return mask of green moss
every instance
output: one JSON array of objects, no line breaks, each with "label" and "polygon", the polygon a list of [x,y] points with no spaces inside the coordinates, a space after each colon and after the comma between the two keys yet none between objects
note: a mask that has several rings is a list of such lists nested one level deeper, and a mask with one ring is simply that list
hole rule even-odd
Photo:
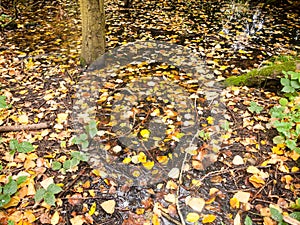
[{"label": "green moss", "polygon": [[247,73],[240,76],[232,76],[228,78],[224,81],[224,85],[227,86],[256,86],[262,83],[264,80],[269,79],[275,79],[281,77],[282,71],[295,71],[296,67],[296,62],[298,61],[286,61],[279,64],[275,64],[258,69],[251,70],[251,71]]}]

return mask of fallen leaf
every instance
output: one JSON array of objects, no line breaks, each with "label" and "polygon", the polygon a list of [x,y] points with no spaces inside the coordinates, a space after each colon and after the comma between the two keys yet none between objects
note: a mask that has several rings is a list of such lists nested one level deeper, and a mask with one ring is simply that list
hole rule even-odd
[{"label": "fallen leaf", "polygon": [[81,225],[85,223],[86,221],[83,215],[79,215],[77,216],[76,216],[70,219],[71,224],[74,225]]},{"label": "fallen leaf", "polygon": [[168,177],[175,179],[177,179],[178,178],[180,174],[180,170],[177,168],[172,168],[170,172],[168,173]]},{"label": "fallen leaf", "polygon": [[238,192],[234,194],[234,198],[236,198],[239,202],[246,203],[248,202],[250,197],[250,193],[248,192],[238,191]]},{"label": "fallen leaf", "polygon": [[243,158],[241,156],[237,155],[233,158],[232,164],[233,163],[235,165],[243,165],[244,163]]},{"label": "fallen leaf", "polygon": [[55,225],[58,224],[60,216],[59,215],[58,211],[54,211],[56,212],[52,215],[51,220],[51,225]]},{"label": "fallen leaf", "polygon": [[213,222],[216,218],[216,216],[211,214],[207,214],[209,215],[204,215],[202,221],[202,223],[209,223]]},{"label": "fallen leaf", "polygon": [[103,202],[101,205],[101,206],[105,212],[109,214],[113,214],[114,212],[116,203],[115,200],[110,200]]},{"label": "fallen leaf", "polygon": [[200,218],[199,214],[197,213],[188,213],[186,217],[186,221],[192,223],[193,223],[197,222]]},{"label": "fallen leaf", "polygon": [[201,212],[203,208],[205,205],[205,200],[202,198],[195,198],[193,197],[191,198],[192,197],[188,198],[187,197],[186,204],[194,210],[198,212]]}]

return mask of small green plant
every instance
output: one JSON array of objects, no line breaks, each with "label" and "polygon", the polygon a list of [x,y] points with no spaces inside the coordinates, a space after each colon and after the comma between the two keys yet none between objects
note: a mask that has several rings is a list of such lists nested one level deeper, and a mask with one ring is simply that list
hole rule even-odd
[{"label": "small green plant", "polygon": [[282,72],[285,76],[285,77],[280,79],[280,81],[283,86],[282,92],[286,93],[286,96],[290,97],[297,96],[297,90],[300,89],[300,72],[288,71],[289,72],[283,71]]},{"label": "small green plant", "polygon": [[70,160],[66,160],[62,165],[59,161],[58,163],[57,161],[52,163],[52,169],[55,170],[60,170],[62,168],[66,170],[72,169],[73,168],[78,165],[81,161],[83,162],[87,162],[89,158],[89,157],[86,153],[82,152],[81,152],[76,151],[71,153],[72,158]]},{"label": "small green plant", "polygon": [[40,202],[43,198],[47,204],[55,206],[55,194],[57,194],[61,192],[62,190],[62,188],[53,183],[47,187],[47,189],[42,188],[37,190],[37,191],[34,198],[35,198],[36,203]]},{"label": "small green plant", "polygon": [[280,106],[275,106],[270,110],[270,114],[272,118],[272,122],[271,125],[279,131],[279,136],[273,137],[273,142],[276,144],[285,144],[289,149],[300,153],[300,149],[298,145],[298,139],[300,135],[300,103],[299,105],[300,97],[298,92],[297,94],[297,90],[300,89],[300,73],[290,71],[286,72],[283,71],[285,78],[281,78],[281,84],[284,86],[282,90],[287,98],[281,98],[279,101]]},{"label": "small green plant", "polygon": [[250,112],[254,113],[254,111],[257,115],[258,114],[263,110],[263,107],[258,105],[256,102],[252,101],[251,100],[250,107],[248,108]]},{"label": "small green plant", "polygon": [[96,121],[95,120],[91,120],[87,126],[85,126],[85,129],[86,133],[82,134],[78,135],[80,136],[75,136],[72,140],[73,143],[76,144],[80,144],[84,150],[85,149],[89,146],[89,139],[91,139],[96,136],[97,132],[98,132],[97,125]]},{"label": "small green plant", "polygon": [[9,180],[8,183],[3,186],[0,186],[0,208],[4,207],[5,205],[9,203],[13,195],[17,192],[18,188],[18,184],[19,185],[24,182],[27,178],[27,176],[21,176],[16,179],[18,180],[13,180],[11,176],[7,179]]},{"label": "small green plant", "polygon": [[13,151],[10,153],[14,154],[16,150],[17,151],[20,153],[26,153],[30,152],[34,150],[34,148],[30,142],[19,142],[15,139],[11,139],[9,143],[10,149]]}]

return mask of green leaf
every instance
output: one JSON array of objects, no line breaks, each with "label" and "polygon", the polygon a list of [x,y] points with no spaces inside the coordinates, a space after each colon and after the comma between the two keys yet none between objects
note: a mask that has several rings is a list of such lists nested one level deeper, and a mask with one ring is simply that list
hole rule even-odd
[{"label": "green leaf", "polygon": [[18,141],[16,139],[12,139],[11,141],[10,139],[9,146],[11,150],[16,150],[18,145],[19,145]]},{"label": "green leaf", "polygon": [[278,222],[279,222],[283,221],[283,217],[281,213],[276,209],[272,207],[270,207],[271,217],[273,219]]},{"label": "green leaf", "polygon": [[248,216],[246,216],[245,221],[245,223],[243,224],[248,225],[252,225],[252,221],[250,217]]},{"label": "green leaf", "polygon": [[300,87],[300,85],[298,81],[293,81],[292,79],[291,83],[291,87],[296,88],[294,89],[299,89]]},{"label": "green leaf", "polygon": [[42,200],[43,199],[46,192],[46,190],[42,188],[37,190],[34,198],[36,203]]},{"label": "green leaf", "polygon": [[91,120],[87,126],[85,128],[86,132],[88,133],[91,138],[95,137],[98,131],[97,126],[97,124],[95,120]]},{"label": "green leaf", "polygon": [[3,167],[1,163],[0,166],[0,171],[3,170]]},{"label": "green leaf", "polygon": [[9,181],[3,188],[3,194],[13,195],[14,194],[17,192],[17,182],[11,179],[13,178],[9,177]]},{"label": "green leaf", "polygon": [[11,198],[9,194],[0,194],[0,207],[2,207],[6,205],[6,204],[10,202]]},{"label": "green leaf", "polygon": [[14,221],[10,220],[9,219],[7,225],[15,225]]},{"label": "green leaf", "polygon": [[285,86],[281,91],[287,93],[294,93],[296,91],[293,87],[289,86]]},{"label": "green leaf", "polygon": [[74,151],[76,152],[72,152],[71,155],[72,157],[77,159],[81,161],[85,161],[84,162],[88,161],[89,158],[87,154],[83,152]]},{"label": "green leaf", "polygon": [[281,136],[275,136],[273,139],[273,143],[276,144],[281,144],[285,143],[285,138]]},{"label": "green leaf", "polygon": [[281,78],[280,81],[281,84],[286,87],[286,86],[290,86],[290,79],[286,78]]},{"label": "green leaf", "polygon": [[53,194],[57,194],[61,192],[63,189],[55,184],[53,183],[49,185],[47,189],[47,192],[49,192]]},{"label": "green leaf", "polygon": [[291,79],[294,80],[298,80],[300,77],[300,73],[299,72],[289,71],[289,75],[291,75]]},{"label": "green leaf", "polygon": [[288,104],[288,100],[285,98],[281,98],[279,101],[280,105],[285,106]]},{"label": "green leaf", "polygon": [[292,150],[294,150],[295,149],[297,145],[296,142],[298,140],[294,140],[288,139],[290,140],[286,140],[286,142],[285,142],[288,148]]},{"label": "green leaf", "polygon": [[223,124],[220,126],[226,131],[228,131],[230,129],[230,125],[228,121],[226,119]]},{"label": "green leaf", "polygon": [[294,212],[289,215],[289,216],[299,221],[300,221],[300,212]]},{"label": "green leaf", "polygon": [[21,142],[17,147],[18,152],[22,153],[26,153],[30,152],[34,150],[34,148],[31,143],[27,142]]},{"label": "green leaf", "polygon": [[0,96],[0,108],[7,108],[6,97],[7,96]]},{"label": "green leaf", "polygon": [[28,176],[22,176],[18,177],[16,181],[17,183],[17,185],[19,185],[24,182],[26,181],[27,177]]},{"label": "green leaf", "polygon": [[59,162],[55,161],[52,163],[52,169],[55,170],[60,170],[62,166],[63,165]]},{"label": "green leaf", "polygon": [[252,101],[250,104],[249,110],[253,113],[253,112],[260,113],[263,109],[263,107],[258,105],[257,103]]},{"label": "green leaf", "polygon": [[54,206],[55,204],[55,198],[54,194],[50,192],[46,192],[44,196],[44,199],[47,204],[52,205]]},{"label": "green leaf", "polygon": [[89,142],[90,141],[86,140],[81,142],[82,146],[83,150],[84,149],[88,148],[89,144]]},{"label": "green leaf", "polygon": [[68,170],[78,165],[80,161],[78,159],[74,158],[70,159],[72,160],[66,160],[63,164],[63,168],[67,170]]}]

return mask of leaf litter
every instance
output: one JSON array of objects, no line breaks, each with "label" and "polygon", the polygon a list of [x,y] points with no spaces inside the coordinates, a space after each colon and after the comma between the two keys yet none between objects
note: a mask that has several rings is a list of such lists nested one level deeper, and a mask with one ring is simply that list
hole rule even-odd
[{"label": "leaf litter", "polygon": [[[78,7],[73,1],[38,1],[28,5],[20,4],[20,14],[15,26],[5,28],[1,36],[0,69],[1,95],[6,96],[5,100],[12,107],[0,111],[0,126],[46,122],[51,124],[50,128],[30,131],[6,132],[1,134],[1,185],[6,194],[14,194],[6,190],[21,177],[27,177],[18,186],[18,191],[0,212],[0,224],[7,224],[8,220],[21,224],[184,224],[181,215],[186,223],[240,224],[247,214],[255,224],[273,224],[281,214],[270,212],[269,204],[279,210],[299,209],[299,170],[297,162],[299,154],[289,152],[279,146],[274,147],[272,140],[278,133],[268,127],[269,118],[268,109],[279,100],[276,92],[259,88],[235,87],[225,89],[222,93],[226,110],[227,123],[221,148],[213,165],[205,167],[202,162],[207,153],[206,132],[199,134],[204,142],[195,148],[187,149],[192,155],[183,171],[173,170],[164,181],[149,187],[131,187],[111,178],[100,170],[92,168],[77,154],[73,153],[79,150],[70,140],[73,133],[70,119],[74,91],[73,87],[82,72],[78,60],[80,48],[80,23]],[[216,4],[208,2],[166,2],[134,1],[132,10],[119,10],[117,2],[107,2],[107,49],[113,48],[137,39],[146,40],[150,39],[167,41],[187,46],[196,51],[206,63],[208,69],[214,72],[217,81],[234,74],[240,74],[258,66],[271,56],[284,53],[294,55],[299,49],[297,11],[290,11],[288,4],[276,7],[223,2]],[[142,117],[157,115],[163,112],[166,118],[175,120],[176,111],[167,109],[166,105],[157,104],[156,108],[137,108],[138,116],[136,129],[136,136],[143,140],[151,139],[151,129],[144,125]],[[129,65],[124,71],[127,75],[120,78],[123,83],[129,82],[129,76],[138,77],[150,66],[149,72],[161,71],[176,80],[176,69],[166,65]],[[33,152],[15,151],[13,155],[8,142],[13,138],[19,143],[32,143]],[[42,196],[41,204],[34,203],[34,195],[41,189],[48,190],[50,185],[55,187],[55,198],[50,194]],[[108,150],[118,155],[124,149],[114,141],[108,141]],[[157,156],[156,162],[163,164],[170,160],[168,155],[160,155],[159,149],[152,154]],[[214,118],[204,113],[200,124],[204,127],[213,123]],[[130,163],[135,160],[139,163],[147,162],[147,156],[139,153],[137,158],[130,157]],[[180,137],[180,131],[173,128],[169,135],[175,139]],[[99,128],[110,123],[99,116]],[[204,95],[197,99],[200,105],[207,103]],[[10,16],[11,11],[1,5],[4,14]],[[106,88],[112,88],[119,83],[112,80]],[[167,149],[171,146],[167,140],[160,149]],[[98,104],[105,104],[107,97],[98,100]],[[149,99],[150,106],[155,104],[154,99]],[[56,205],[51,208],[46,199]],[[185,89],[193,90],[187,82]],[[149,163],[145,168],[153,168]],[[182,183],[177,179],[182,175]],[[123,161],[129,158],[128,152]],[[119,97],[114,93],[113,98]]]}]

